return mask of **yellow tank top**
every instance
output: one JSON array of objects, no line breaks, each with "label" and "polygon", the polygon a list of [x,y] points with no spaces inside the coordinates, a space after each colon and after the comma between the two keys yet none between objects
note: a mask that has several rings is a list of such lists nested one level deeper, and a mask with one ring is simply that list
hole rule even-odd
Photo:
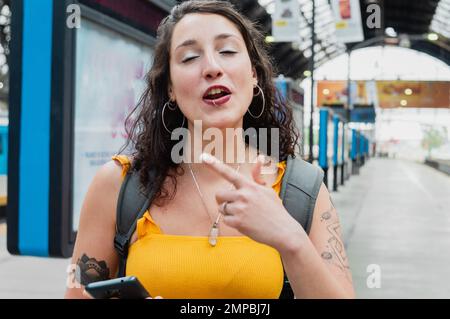
[{"label": "yellow tank top", "polygon": [[[129,248],[126,270],[126,276],[136,276],[152,296],[161,296],[165,298],[186,299],[251,299],[255,298],[268,299],[279,298],[283,285],[284,274],[281,258],[277,250],[267,245],[257,242],[246,236],[219,236],[216,247],[211,247],[206,236],[188,236],[164,234],[152,218],[148,210],[137,222],[137,239]],[[272,187],[279,194],[286,163],[281,161],[278,165],[278,176]],[[130,166],[130,160],[125,156],[119,155],[112,158],[122,164],[124,177]]]}]

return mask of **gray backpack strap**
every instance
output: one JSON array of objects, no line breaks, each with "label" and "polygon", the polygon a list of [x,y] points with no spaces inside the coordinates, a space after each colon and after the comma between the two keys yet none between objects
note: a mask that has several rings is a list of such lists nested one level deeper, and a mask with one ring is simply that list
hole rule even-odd
[{"label": "gray backpack strap", "polygon": [[137,221],[141,218],[152,202],[155,191],[151,190],[149,194],[143,194],[140,188],[140,180],[138,172],[130,169],[125,178],[122,184],[118,199],[116,214],[116,232],[114,240],[114,246],[119,255],[119,268],[118,277],[122,277],[125,276],[128,247],[132,236],[136,228]]},{"label": "gray backpack strap", "polygon": [[[301,159],[293,158],[290,155],[287,159],[286,170],[284,175],[280,192],[280,196],[286,209],[302,226],[308,235],[310,230],[316,201],[324,175],[323,171],[318,167],[311,164]],[[285,272],[283,288],[280,295],[280,299],[294,299],[294,293]]]},{"label": "gray backpack strap", "polygon": [[285,207],[288,211],[302,226],[309,235],[315,204],[324,175],[322,169],[303,160],[289,156],[287,160],[286,171],[282,183],[280,194],[282,200]]}]

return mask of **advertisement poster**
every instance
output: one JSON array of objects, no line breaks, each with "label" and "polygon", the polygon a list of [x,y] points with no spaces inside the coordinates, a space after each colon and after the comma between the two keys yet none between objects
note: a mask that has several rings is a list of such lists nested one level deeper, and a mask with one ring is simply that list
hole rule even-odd
[{"label": "advertisement poster", "polygon": [[152,49],[146,45],[103,26],[87,20],[82,20],[82,26],[77,33],[75,107],[73,175],[74,180],[73,191],[73,230],[77,231],[82,203],[88,187],[99,167],[110,160],[113,155],[117,153],[126,140],[126,136],[124,128],[124,120],[137,103],[145,87],[144,77],[151,65],[152,57]]},{"label": "advertisement poster", "polygon": [[[450,108],[450,82],[446,81],[351,81],[351,103],[353,106],[357,104],[362,105],[373,105],[374,107],[389,108],[403,107],[418,108]],[[343,80],[331,81],[322,80],[324,81],[317,81],[317,106],[347,105],[347,81]]]},{"label": "advertisement poster", "polygon": [[300,7],[297,0],[277,0],[275,3],[275,11],[272,17],[272,34],[275,42],[298,42],[299,40],[300,11]]},{"label": "advertisement poster", "polygon": [[450,82],[440,81],[377,81],[377,89],[380,108],[406,107],[417,108],[450,108]]},{"label": "advertisement poster", "polygon": [[[332,81],[325,80],[321,81],[317,81],[317,106],[324,106],[343,105],[347,106],[348,100],[347,81],[340,80]],[[351,81],[351,104],[369,104],[369,99],[367,86],[365,81]],[[373,100],[373,97],[370,98]]]},{"label": "advertisement poster", "polygon": [[317,81],[317,106],[342,105],[347,105],[347,81]]},{"label": "advertisement poster", "polygon": [[331,2],[333,13],[335,20],[336,36],[338,40],[343,43],[350,43],[363,41],[364,39],[361,16],[359,0],[332,0]]}]

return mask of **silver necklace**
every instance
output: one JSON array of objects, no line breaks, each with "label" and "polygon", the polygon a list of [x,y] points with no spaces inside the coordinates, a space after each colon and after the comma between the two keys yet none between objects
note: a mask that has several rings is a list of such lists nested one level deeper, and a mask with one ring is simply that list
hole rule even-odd
[{"label": "silver necklace", "polygon": [[[216,246],[217,242],[217,238],[219,234],[219,225],[221,214],[219,212],[214,222],[213,219],[212,219],[202,193],[194,173],[190,164],[189,162],[188,165],[192,177],[195,184],[201,200],[206,212],[208,216],[212,222],[212,225],[209,233],[209,237],[208,240],[211,246]],[[238,172],[240,168],[241,164],[239,164],[236,170],[236,172]]]}]

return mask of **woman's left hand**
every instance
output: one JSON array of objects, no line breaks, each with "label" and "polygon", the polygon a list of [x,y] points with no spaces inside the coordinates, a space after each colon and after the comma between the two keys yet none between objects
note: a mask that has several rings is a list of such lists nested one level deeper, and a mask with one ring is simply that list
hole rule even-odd
[{"label": "woman's left hand", "polygon": [[266,187],[264,182],[260,177],[263,162],[259,159],[252,171],[252,179],[251,179],[227,166],[212,155],[204,153],[201,157],[201,160],[234,185],[236,189],[230,190],[226,190],[216,193],[216,200],[219,205],[219,211],[224,215],[223,218],[224,223],[256,241],[269,245],[281,252],[291,248],[292,240],[296,241],[304,236],[307,236],[301,225],[290,215],[284,207],[280,198],[272,188]]}]

